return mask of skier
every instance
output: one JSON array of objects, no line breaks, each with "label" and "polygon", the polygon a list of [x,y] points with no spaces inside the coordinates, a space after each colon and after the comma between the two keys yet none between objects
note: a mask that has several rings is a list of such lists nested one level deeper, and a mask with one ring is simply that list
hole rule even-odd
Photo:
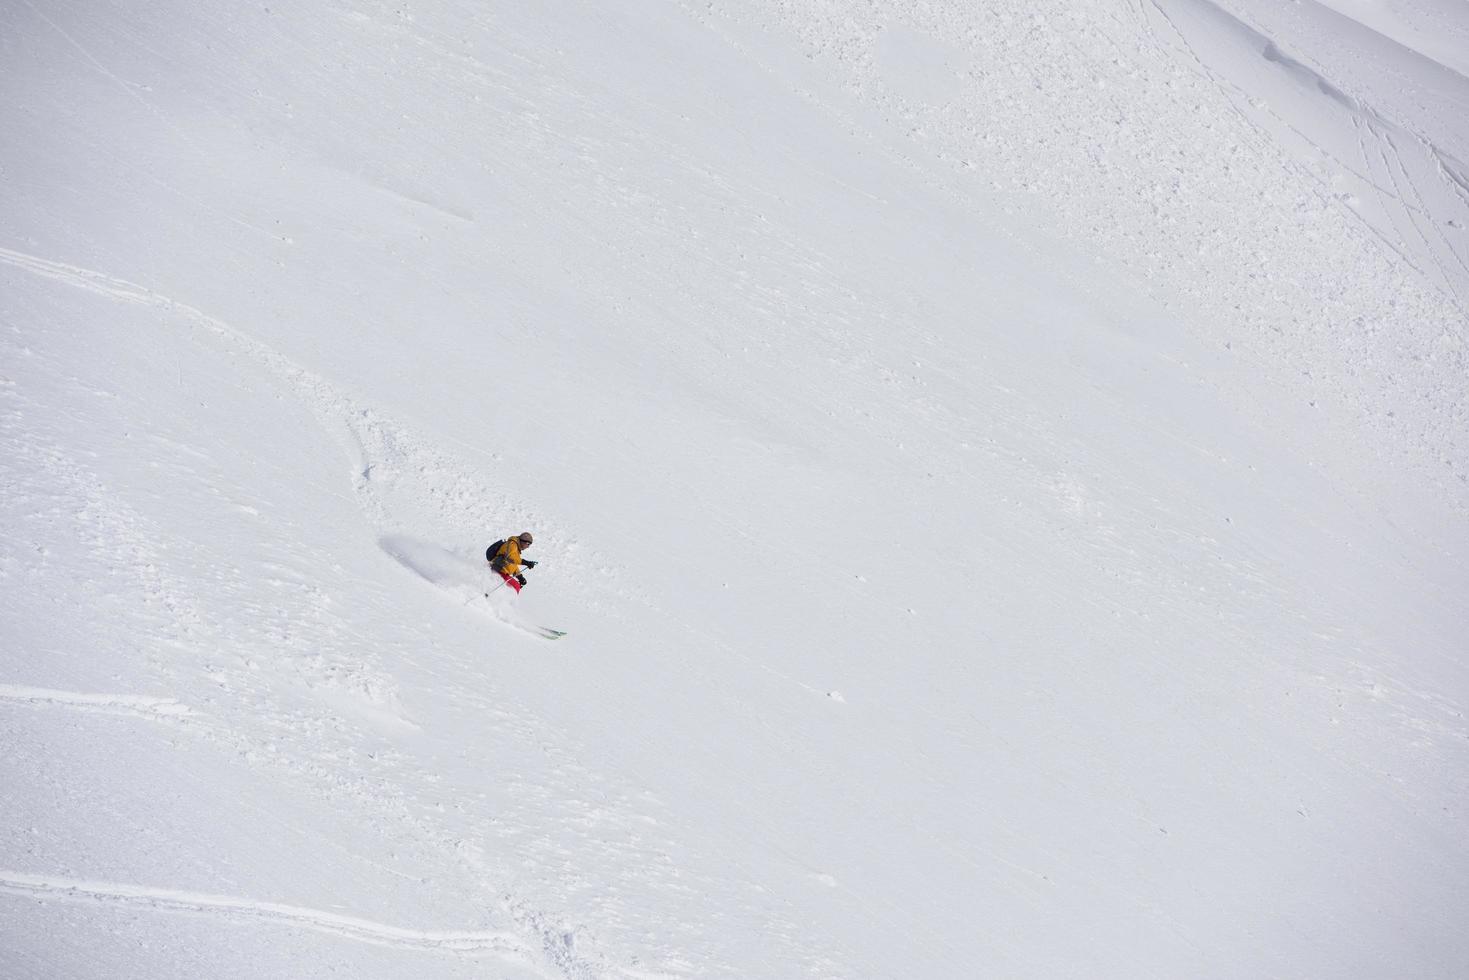
[{"label": "skier", "polygon": [[535,568],[536,562],[523,559],[520,553],[534,542],[529,530],[512,537],[494,542],[486,551],[486,558],[492,570],[498,573],[507,585],[518,593],[527,582],[521,568]]}]

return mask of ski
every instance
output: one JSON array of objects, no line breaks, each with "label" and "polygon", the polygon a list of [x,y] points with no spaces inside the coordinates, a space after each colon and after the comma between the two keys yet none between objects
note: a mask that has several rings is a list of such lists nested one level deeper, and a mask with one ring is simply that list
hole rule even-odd
[{"label": "ski", "polygon": [[[539,637],[549,640],[555,640],[567,635],[566,631],[516,621],[515,619],[507,618],[503,615],[497,614],[496,618],[507,625]],[[482,596],[486,599],[490,599],[490,592],[485,592]]]}]

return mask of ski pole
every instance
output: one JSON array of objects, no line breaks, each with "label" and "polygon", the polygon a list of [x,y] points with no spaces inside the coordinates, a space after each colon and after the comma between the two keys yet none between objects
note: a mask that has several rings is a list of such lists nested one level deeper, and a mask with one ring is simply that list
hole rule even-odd
[{"label": "ski pole", "polygon": [[502,578],[502,581],[483,594],[487,598],[496,591],[509,583],[510,579],[508,578]]}]

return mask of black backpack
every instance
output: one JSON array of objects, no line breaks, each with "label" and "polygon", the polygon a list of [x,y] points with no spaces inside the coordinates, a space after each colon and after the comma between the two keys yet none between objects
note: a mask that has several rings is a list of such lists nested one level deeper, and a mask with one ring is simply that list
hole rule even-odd
[{"label": "black backpack", "polygon": [[492,569],[497,572],[502,571],[505,563],[505,558],[497,554],[506,543],[506,539],[500,539],[491,544],[486,552],[486,557],[489,562]]}]

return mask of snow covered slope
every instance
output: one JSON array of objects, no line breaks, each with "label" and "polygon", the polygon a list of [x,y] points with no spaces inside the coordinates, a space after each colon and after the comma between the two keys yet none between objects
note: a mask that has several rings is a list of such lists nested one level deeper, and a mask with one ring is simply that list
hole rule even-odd
[{"label": "snow covered slope", "polygon": [[[0,974],[9,977],[1460,977],[1468,959],[1469,637],[1469,382],[1464,345],[1469,279],[1469,86],[1452,40],[1467,24],[1453,3],[1157,2],[501,4],[343,0],[305,6],[23,0],[0,11],[0,806]],[[485,544],[526,527],[536,533],[529,589],[486,596]],[[567,628],[550,644],[515,623]]]}]

